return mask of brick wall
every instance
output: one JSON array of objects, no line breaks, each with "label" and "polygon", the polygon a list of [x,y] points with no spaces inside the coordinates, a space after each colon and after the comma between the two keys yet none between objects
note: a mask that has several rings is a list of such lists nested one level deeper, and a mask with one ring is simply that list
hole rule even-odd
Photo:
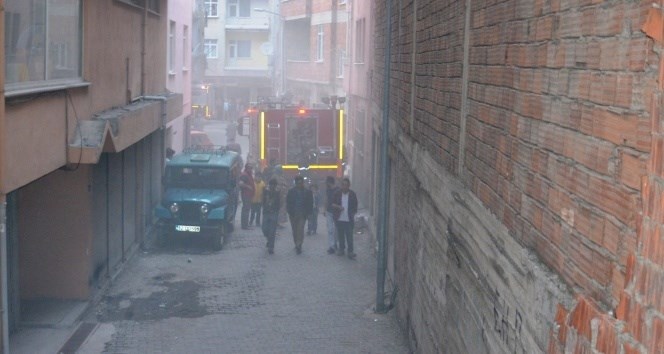
[{"label": "brick wall", "polygon": [[[389,237],[394,249],[393,280],[400,290],[399,312],[414,347],[423,352],[551,352],[654,353],[664,351],[664,206],[663,151],[661,108],[662,67],[658,53],[662,48],[662,13],[649,2],[600,1],[446,0],[412,0],[393,2],[390,87],[393,158],[392,194],[401,205]],[[374,100],[382,99],[386,16],[386,0],[376,0]]]}]

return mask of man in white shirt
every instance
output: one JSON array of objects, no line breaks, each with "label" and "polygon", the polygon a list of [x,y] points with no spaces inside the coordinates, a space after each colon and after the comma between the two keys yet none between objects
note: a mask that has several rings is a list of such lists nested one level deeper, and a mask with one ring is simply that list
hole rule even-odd
[{"label": "man in white shirt", "polygon": [[354,252],[353,235],[354,223],[354,217],[357,211],[358,202],[355,192],[350,189],[350,179],[344,178],[341,183],[341,189],[336,192],[333,198],[332,207],[334,211],[339,247],[337,251],[337,255],[344,256],[346,245],[348,249],[347,255],[349,259],[355,259],[356,255]]}]

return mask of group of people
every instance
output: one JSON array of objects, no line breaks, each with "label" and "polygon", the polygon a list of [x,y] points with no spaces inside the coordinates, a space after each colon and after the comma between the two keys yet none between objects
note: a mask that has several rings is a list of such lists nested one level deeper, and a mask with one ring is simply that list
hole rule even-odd
[{"label": "group of people", "polygon": [[[279,216],[282,206],[282,193],[279,187],[279,180],[271,175],[265,176],[268,180],[267,187],[260,173],[253,174],[253,167],[252,163],[247,163],[240,177],[239,184],[242,202],[241,217],[241,227],[246,230],[251,228],[252,224],[262,227],[262,231],[267,240],[268,253],[273,255],[276,232],[279,226]],[[328,236],[328,254],[346,255],[350,259],[355,259],[353,236],[354,230],[354,218],[358,208],[357,194],[349,188],[351,184],[349,178],[343,178],[340,187],[336,187],[336,179],[332,176],[327,176],[325,183],[326,187],[323,213],[326,219]],[[296,253],[301,255],[306,225],[308,235],[317,234],[317,220],[322,202],[322,198],[315,183],[307,187],[303,177],[298,175],[294,177],[294,186],[288,190],[285,199],[285,207],[291,226]]]}]

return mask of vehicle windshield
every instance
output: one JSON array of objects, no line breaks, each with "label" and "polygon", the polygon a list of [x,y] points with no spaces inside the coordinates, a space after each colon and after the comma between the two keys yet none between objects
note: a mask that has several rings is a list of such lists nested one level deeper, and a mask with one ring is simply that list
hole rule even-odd
[{"label": "vehicle windshield", "polygon": [[212,188],[219,189],[226,188],[228,184],[228,178],[229,174],[227,168],[215,167],[200,167],[190,166],[186,167],[174,166],[169,166],[166,170],[166,183],[168,187],[183,188]]}]

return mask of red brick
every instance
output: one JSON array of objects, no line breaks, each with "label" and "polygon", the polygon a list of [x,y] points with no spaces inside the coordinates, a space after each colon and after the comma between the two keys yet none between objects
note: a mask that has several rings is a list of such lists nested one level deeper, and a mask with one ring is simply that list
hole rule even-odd
[{"label": "red brick", "polygon": [[625,114],[625,115],[605,110],[594,110],[593,121],[593,135],[598,138],[609,141],[617,145],[625,145],[634,147],[638,145],[637,136],[639,125],[639,117],[635,115]]},{"label": "red brick", "polygon": [[641,305],[636,301],[625,295],[621,300],[620,304],[616,312],[618,320],[624,321],[626,325],[625,329],[630,335],[638,341],[642,339],[643,324],[645,323],[645,311]]},{"label": "red brick", "polygon": [[633,87],[633,77],[630,75],[626,75],[620,74],[617,76],[616,83],[615,98],[614,102],[615,106],[626,108],[630,108],[632,103]]},{"label": "red brick", "polygon": [[635,290],[642,298],[645,303],[661,313],[664,313],[664,292],[664,272],[656,269],[652,266],[648,264],[637,262],[634,273],[635,275]]},{"label": "red brick", "polygon": [[632,39],[629,44],[629,69],[632,71],[642,71],[646,68],[648,61],[648,55],[652,50],[652,45],[650,40],[646,38],[641,39]]},{"label": "red brick", "polygon": [[[651,173],[660,176],[664,176],[664,139],[661,135],[657,135],[654,139],[652,145],[651,157],[647,167],[649,168]],[[653,130],[660,128],[658,127],[653,127]]]},{"label": "red brick", "polygon": [[623,345],[624,354],[641,354],[641,351],[634,347],[629,344],[625,343]]},{"label": "red brick", "polygon": [[616,305],[621,296],[625,289],[625,281],[626,283],[625,273],[621,270],[619,266],[614,265],[612,270],[611,293],[612,297],[611,306]]},{"label": "red brick", "polygon": [[661,232],[664,226],[660,225],[656,225],[646,234],[641,234],[642,244],[642,250],[643,256],[647,258],[653,262],[657,264],[664,265],[664,232]]},{"label": "red brick", "polygon": [[640,189],[642,177],[646,175],[646,161],[638,155],[636,155],[626,152],[622,152],[620,155],[620,178],[623,183],[629,187],[635,189]]},{"label": "red brick", "polygon": [[602,246],[613,255],[618,256],[622,233],[620,228],[611,222],[607,220],[604,224],[603,236],[602,241]]},{"label": "red brick", "polygon": [[549,343],[547,351],[547,354],[564,354],[564,350],[561,345],[557,342],[555,341],[555,337],[552,333],[550,336]]},{"label": "red brick", "polygon": [[664,18],[662,14],[662,11],[656,8],[650,8],[648,12],[648,16],[645,23],[640,29],[650,37],[659,42],[662,42],[664,33]]},{"label": "red brick", "polygon": [[664,319],[657,317],[652,318],[652,323],[650,327],[649,340],[648,349],[650,353],[664,353]]},{"label": "red brick", "polygon": [[598,8],[597,19],[596,25],[594,29],[594,34],[598,36],[614,36],[618,35],[622,32],[624,19],[623,15],[625,11],[621,3],[617,3],[613,6],[604,8]]},{"label": "red brick", "polygon": [[618,346],[617,336],[616,321],[612,318],[606,315],[602,315],[599,320],[597,337],[595,350],[596,348],[600,353],[609,354],[617,354],[619,350],[619,344]]}]

